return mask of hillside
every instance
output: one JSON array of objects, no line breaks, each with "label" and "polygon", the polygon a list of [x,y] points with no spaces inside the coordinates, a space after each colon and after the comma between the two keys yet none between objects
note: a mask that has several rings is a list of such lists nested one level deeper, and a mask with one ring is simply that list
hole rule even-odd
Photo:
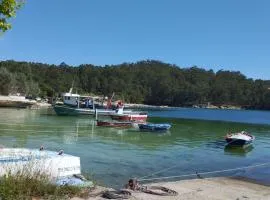
[{"label": "hillside", "polygon": [[270,109],[270,81],[254,80],[246,77],[238,71],[227,71],[221,70],[215,73],[213,70],[206,70],[198,67],[184,68],[154,60],[147,60],[134,63],[125,63],[117,65],[96,66],[88,64],[74,67],[66,64],[52,65],[36,63],[9,61],[0,61],[0,94],[21,93],[30,96],[50,97],[60,95],[60,93],[68,91],[73,82],[78,93],[84,93],[109,96],[114,92],[117,98],[124,99],[125,102],[134,103],[141,103],[155,105],[182,106],[187,106],[205,104],[209,102],[214,105],[235,105],[248,108],[265,109]]}]

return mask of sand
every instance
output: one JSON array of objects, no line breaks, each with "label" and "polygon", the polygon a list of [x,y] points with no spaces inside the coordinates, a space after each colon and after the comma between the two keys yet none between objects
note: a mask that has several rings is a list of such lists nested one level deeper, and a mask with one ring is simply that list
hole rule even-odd
[{"label": "sand", "polygon": [[[185,180],[173,182],[165,182],[161,183],[149,184],[150,185],[155,185],[164,186],[174,190],[178,192],[178,195],[173,197],[167,196],[160,196],[138,192],[132,192],[132,196],[128,199],[145,200],[270,200],[270,187],[246,181],[229,178],[209,178],[207,179],[199,179]],[[91,197],[86,200],[100,200],[105,198],[99,197]],[[93,193],[105,190],[98,187]],[[80,198],[72,198],[72,200],[83,200]]]}]

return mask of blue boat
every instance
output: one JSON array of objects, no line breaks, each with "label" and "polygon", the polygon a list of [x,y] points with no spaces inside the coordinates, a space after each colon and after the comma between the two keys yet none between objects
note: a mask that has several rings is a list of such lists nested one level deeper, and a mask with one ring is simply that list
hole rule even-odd
[{"label": "blue boat", "polygon": [[171,125],[166,123],[158,124],[146,123],[148,124],[138,124],[139,129],[142,131],[158,131],[156,132],[162,131],[166,131],[170,129],[171,127]]}]

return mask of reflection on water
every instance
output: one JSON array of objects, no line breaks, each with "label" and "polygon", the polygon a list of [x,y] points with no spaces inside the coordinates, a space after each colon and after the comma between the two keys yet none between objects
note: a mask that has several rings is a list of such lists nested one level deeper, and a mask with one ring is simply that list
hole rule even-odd
[{"label": "reflection on water", "polygon": [[[234,168],[241,166],[245,166],[260,162],[268,162],[269,158],[270,142],[270,126],[264,125],[257,125],[223,122],[219,122],[179,119],[165,118],[150,118],[149,121],[155,123],[171,123],[172,127],[169,132],[160,133],[146,132],[141,132],[134,128],[128,129],[101,127],[97,127],[94,118],[86,117],[62,117],[51,114],[46,115],[44,111],[32,110],[0,109],[0,143],[8,147],[20,147],[39,148],[42,144],[49,150],[59,150],[63,148],[65,152],[81,157],[82,172],[93,173],[95,178],[99,181],[107,185],[119,186],[131,177],[142,177],[163,169],[162,173],[156,175],[153,177],[181,175],[193,173],[197,171],[207,171]],[[227,148],[224,138],[229,129],[234,132],[245,130],[255,135],[256,139],[251,147],[244,149],[231,149]],[[261,176],[256,176],[257,180]]]},{"label": "reflection on water", "polygon": [[252,144],[248,145],[240,146],[236,146],[226,145],[224,149],[224,153],[228,155],[237,156],[248,156],[246,155],[254,149],[254,148]]}]

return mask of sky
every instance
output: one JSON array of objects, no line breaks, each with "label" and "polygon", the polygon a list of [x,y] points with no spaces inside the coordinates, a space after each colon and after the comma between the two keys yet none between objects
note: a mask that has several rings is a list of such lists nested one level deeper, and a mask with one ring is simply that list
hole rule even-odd
[{"label": "sky", "polygon": [[62,62],[75,66],[82,64],[107,65],[118,64],[125,62],[134,62],[147,59],[157,60],[183,67],[197,66],[207,69],[240,71],[249,78],[270,80],[270,1],[265,0],[150,0],[26,0],[25,6],[18,12],[16,18],[12,20],[13,29],[0,36],[0,60],[9,60],[39,62],[58,65]]}]

